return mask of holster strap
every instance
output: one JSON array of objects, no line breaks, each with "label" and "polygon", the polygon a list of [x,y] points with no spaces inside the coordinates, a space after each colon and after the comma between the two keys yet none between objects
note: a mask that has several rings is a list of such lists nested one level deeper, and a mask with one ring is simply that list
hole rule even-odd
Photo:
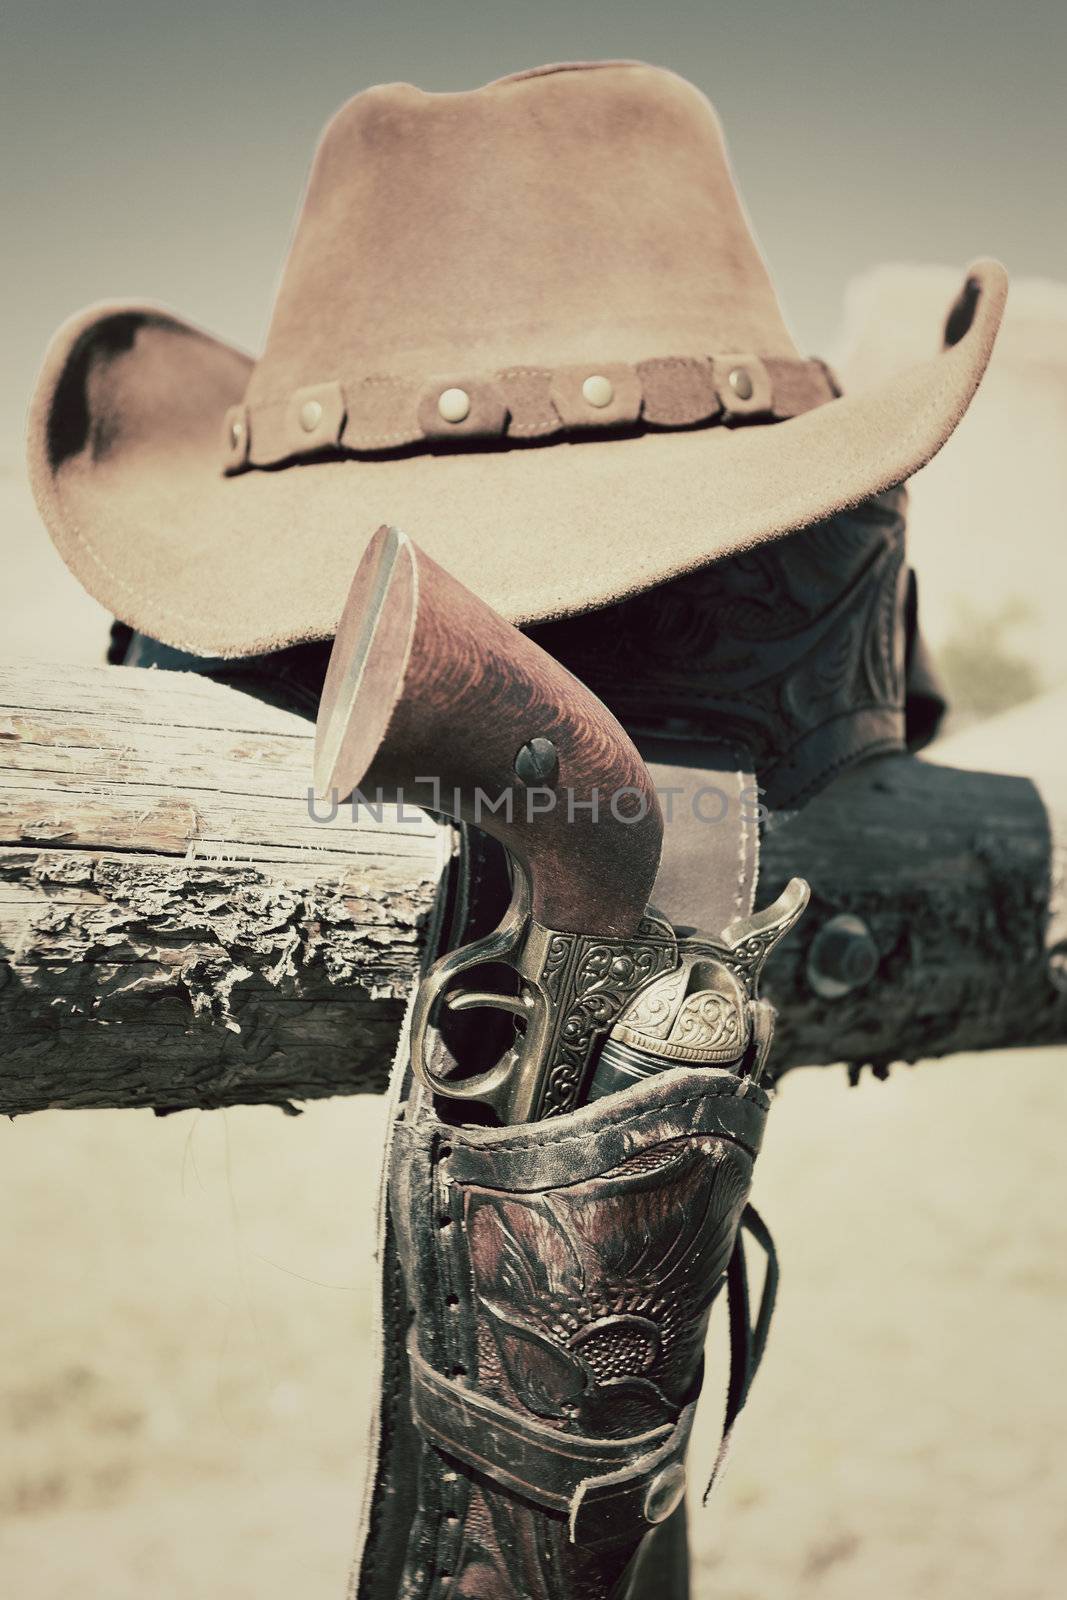
[{"label": "holster strap", "polygon": [[567,1516],[571,1542],[595,1546],[633,1535],[635,1527],[656,1525],[671,1513],[684,1491],[684,1458],[695,1410],[695,1401],[684,1408],[675,1424],[621,1439],[594,1438],[557,1431],[524,1416],[435,1371],[420,1355],[413,1335],[409,1339],[413,1419],[423,1436],[441,1451],[541,1507]]},{"label": "holster strap", "polygon": [[[770,1231],[754,1207],[748,1203],[742,1213],[737,1238],[727,1270],[726,1282],[730,1335],[730,1367],[726,1405],[720,1444],[703,1498],[705,1505],[727,1462],[735,1424],[744,1406],[763,1357],[776,1300],[779,1276],[777,1254]],[[745,1244],[747,1233],[765,1253],[765,1276],[756,1320],[752,1321]]]}]

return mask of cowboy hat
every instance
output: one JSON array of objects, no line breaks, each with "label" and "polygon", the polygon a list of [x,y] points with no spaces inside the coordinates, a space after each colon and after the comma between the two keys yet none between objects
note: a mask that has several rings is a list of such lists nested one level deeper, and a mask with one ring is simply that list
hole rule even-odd
[{"label": "cowboy hat", "polygon": [[594,609],[757,542],[806,526],[907,478],[938,450],[962,416],[986,366],[1006,295],[1006,274],[994,261],[973,265],[946,321],[943,347],[863,392],[842,397],[824,364],[803,359],[790,338],[731,176],[717,119],[706,98],[677,74],[637,63],[613,62],[539,68],[466,93],[433,94],[394,84],[359,93],[329,123],[317,152],[263,355],[257,360],[153,305],[100,306],[71,321],[52,341],[31,407],[30,472],[40,511],[68,565],[96,598],[137,629],[195,653],[239,655],[332,635],[361,550],[382,522],[394,523],[510,620],[527,623]]}]

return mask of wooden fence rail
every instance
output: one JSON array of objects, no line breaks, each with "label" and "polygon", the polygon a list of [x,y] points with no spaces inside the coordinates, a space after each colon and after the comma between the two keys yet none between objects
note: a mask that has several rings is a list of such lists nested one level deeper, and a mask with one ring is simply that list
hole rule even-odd
[{"label": "wooden fence rail", "polygon": [[[0,1112],[12,1115],[49,1107],[210,1106],[382,1091],[448,835],[421,816],[315,822],[307,809],[312,729],[305,721],[196,676],[115,668],[76,669],[23,665],[0,668]],[[1067,1039],[1067,1002],[1048,952],[1048,926],[1060,915],[1051,824],[1059,802],[1027,779],[958,770],[898,755],[872,761],[842,778],[802,813],[772,829],[764,842],[761,898],[770,898],[793,872],[812,882],[814,907],[773,960],[766,988],[782,1009],[777,1065],[873,1063]],[[879,963],[872,979],[831,1000],[812,985],[813,941],[831,917],[848,912],[867,925]],[[1063,705],[1048,705],[1047,737],[1056,738]]]}]

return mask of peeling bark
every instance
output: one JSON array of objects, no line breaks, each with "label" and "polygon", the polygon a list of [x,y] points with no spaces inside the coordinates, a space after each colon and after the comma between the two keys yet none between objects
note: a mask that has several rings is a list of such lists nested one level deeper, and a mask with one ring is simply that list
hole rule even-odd
[{"label": "peeling bark", "polygon": [[435,888],[440,850],[439,832],[424,818],[313,822],[308,814],[311,733],[306,722],[195,676],[102,669],[60,674],[33,667],[4,673],[0,718],[0,1016],[7,1042],[0,1068],[0,1110],[11,1114],[51,1106],[151,1105],[161,1109],[264,1101],[282,1104],[334,1093],[383,1089]]}]

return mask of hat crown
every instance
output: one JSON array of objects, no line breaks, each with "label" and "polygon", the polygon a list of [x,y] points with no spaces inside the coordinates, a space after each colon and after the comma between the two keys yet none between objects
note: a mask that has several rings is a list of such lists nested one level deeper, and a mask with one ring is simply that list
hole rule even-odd
[{"label": "hat crown", "polygon": [[634,62],[543,68],[464,93],[430,94],[406,84],[381,85],[353,97],[328,124],[315,158],[263,355],[252,376],[247,399],[252,403],[316,383],[383,372],[403,376],[585,361],[626,361],[729,350],[795,358],[796,353],[732,180],[718,119],[706,98],[676,74]]}]

